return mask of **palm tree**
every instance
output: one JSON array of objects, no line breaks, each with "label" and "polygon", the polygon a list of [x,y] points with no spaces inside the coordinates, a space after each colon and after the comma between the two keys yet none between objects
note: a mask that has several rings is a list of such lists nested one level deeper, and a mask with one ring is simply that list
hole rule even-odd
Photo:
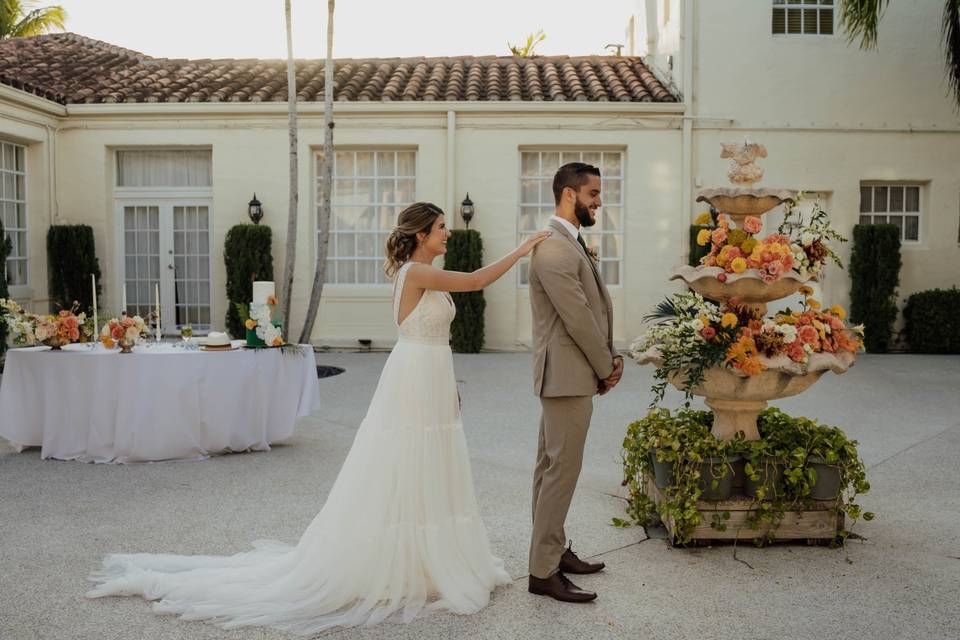
[{"label": "palm tree", "polygon": [[331,207],[332,174],[333,168],[333,75],[334,70],[333,55],[333,27],[335,0],[328,0],[327,45],[324,86],[325,90],[325,109],[324,113],[325,133],[321,169],[320,202],[318,217],[319,238],[314,279],[305,322],[299,341],[302,345],[308,343],[315,323],[326,275]]},{"label": "palm tree", "polygon": [[[840,22],[851,43],[859,38],[861,49],[871,49],[877,47],[877,37],[878,27],[890,0],[840,0]],[[945,0],[941,36],[944,49],[945,69],[950,90],[956,103],[960,108],[960,0]]]},{"label": "palm tree", "polygon": [[289,337],[290,313],[296,255],[298,200],[298,148],[296,98],[297,100],[295,67],[293,55],[292,38],[291,0],[285,0],[284,4],[287,52],[287,66],[289,150],[289,201],[285,261],[281,292],[282,336]]},{"label": "palm tree", "polygon": [[54,29],[64,29],[67,14],[63,7],[58,5],[39,8],[30,8],[35,2],[24,2],[20,0],[0,0],[0,39],[37,36],[48,32]]},{"label": "palm tree", "polygon": [[541,28],[536,34],[528,34],[525,44],[519,45],[515,45],[507,43],[510,51],[512,55],[520,57],[536,57],[535,49],[537,45],[547,38]]}]

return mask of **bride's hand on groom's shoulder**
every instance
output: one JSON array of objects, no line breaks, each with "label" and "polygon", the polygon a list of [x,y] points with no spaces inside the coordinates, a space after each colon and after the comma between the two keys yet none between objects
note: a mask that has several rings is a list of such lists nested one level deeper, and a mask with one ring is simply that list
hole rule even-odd
[{"label": "bride's hand on groom's shoulder", "polygon": [[552,230],[541,230],[525,241],[518,247],[519,254],[521,257],[527,255],[541,242],[552,235]]}]

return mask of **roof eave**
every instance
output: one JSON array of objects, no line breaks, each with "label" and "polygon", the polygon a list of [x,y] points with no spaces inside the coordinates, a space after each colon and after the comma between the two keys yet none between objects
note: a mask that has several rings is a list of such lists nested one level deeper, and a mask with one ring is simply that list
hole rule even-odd
[{"label": "roof eave", "polygon": [[[553,114],[561,113],[584,114],[596,113],[603,114],[619,113],[634,114],[682,114],[687,110],[684,102],[634,102],[546,101],[379,101],[360,102],[338,101],[333,103],[335,114],[421,114],[454,112],[469,113]],[[286,115],[288,110],[286,102],[204,102],[152,103],[99,103],[66,105],[67,116],[142,116],[179,114],[202,115]],[[323,114],[324,110],[323,102],[297,102],[297,113],[303,115]]]},{"label": "roof eave", "polygon": [[0,84],[0,100],[7,101],[17,105],[23,107],[49,115],[63,117],[67,115],[68,111],[66,107],[59,103],[35,94],[35,93],[15,88],[5,84]]}]

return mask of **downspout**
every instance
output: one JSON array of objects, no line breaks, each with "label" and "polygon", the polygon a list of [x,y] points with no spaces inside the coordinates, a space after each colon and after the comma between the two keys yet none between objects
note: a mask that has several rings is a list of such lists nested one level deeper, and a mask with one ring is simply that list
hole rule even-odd
[{"label": "downspout", "polygon": [[686,263],[689,256],[689,227],[692,222],[692,216],[695,184],[693,178],[695,170],[692,128],[696,112],[693,71],[694,67],[694,0],[682,0],[683,24],[681,35],[683,56],[683,67],[682,90],[685,111],[682,127],[682,142],[681,195],[682,199],[680,234],[682,254]]},{"label": "downspout", "polygon": [[456,141],[455,137],[456,133],[456,112],[453,110],[447,110],[446,153],[446,205],[445,209],[446,214],[447,226],[452,229],[456,226],[455,193],[455,161]]}]

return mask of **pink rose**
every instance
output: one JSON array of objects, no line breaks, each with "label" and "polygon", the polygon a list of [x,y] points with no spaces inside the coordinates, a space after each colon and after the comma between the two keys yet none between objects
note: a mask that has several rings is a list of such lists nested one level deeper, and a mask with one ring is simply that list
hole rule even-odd
[{"label": "pink rose", "polygon": [[775,278],[781,276],[783,269],[783,264],[778,261],[774,261],[766,264],[765,268],[766,268],[767,273]]},{"label": "pink rose", "polygon": [[700,333],[703,338],[708,341],[713,339],[716,335],[716,331],[713,327],[707,326],[702,329]]},{"label": "pink rose", "polygon": [[761,231],[762,227],[762,222],[759,217],[751,216],[747,216],[744,221],[743,230],[751,234],[755,234]]},{"label": "pink rose", "polygon": [[798,330],[798,338],[802,343],[807,344],[816,345],[819,340],[819,334],[815,327],[811,325],[803,325]]},{"label": "pink rose", "polygon": [[807,355],[800,340],[797,340],[787,346],[787,354],[790,359],[796,362],[803,362],[807,360]]},{"label": "pink rose", "polygon": [[713,243],[718,244],[722,244],[727,238],[727,230],[721,227],[718,227],[712,231],[711,235],[711,239]]}]

